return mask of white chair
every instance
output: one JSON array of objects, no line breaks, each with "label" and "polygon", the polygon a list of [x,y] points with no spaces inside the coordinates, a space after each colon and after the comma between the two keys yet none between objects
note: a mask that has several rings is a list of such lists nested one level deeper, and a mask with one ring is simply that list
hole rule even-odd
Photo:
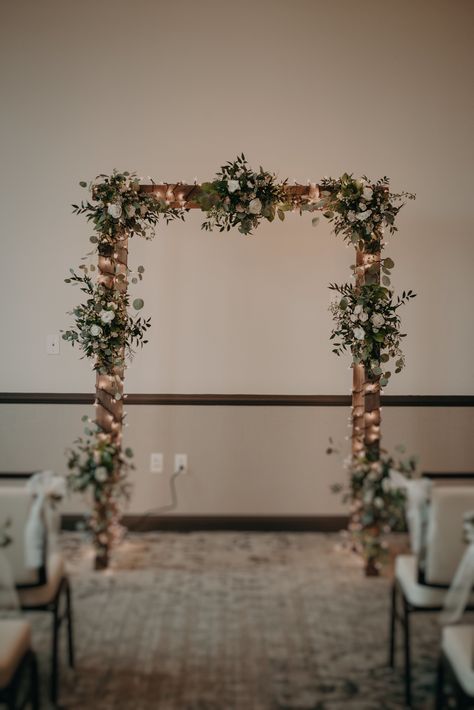
[{"label": "white chair", "polygon": [[[66,574],[63,557],[60,552],[50,548],[50,539],[47,535],[38,542],[40,546],[38,567],[34,568],[28,566],[28,553],[26,541],[27,527],[33,502],[30,492],[24,487],[6,487],[2,485],[0,492],[0,524],[10,519],[9,533],[12,543],[2,550],[9,562],[18,594],[21,609],[27,611],[38,611],[49,612],[52,616],[51,680],[50,687],[51,700],[56,704],[58,692],[58,677],[59,661],[58,657],[59,633],[63,621],[67,621],[68,651],[69,666],[74,667],[74,654],[72,608],[70,583]],[[61,604],[63,597],[65,604]]]},{"label": "white chair", "polygon": [[[395,662],[395,653],[397,622],[401,625],[403,637],[405,692],[405,701],[407,708],[412,706],[411,671],[410,617],[413,613],[436,612],[442,609],[445,596],[465,548],[463,540],[463,515],[468,511],[474,509],[474,476],[471,475],[471,483],[467,480],[451,482],[447,485],[440,482],[432,486],[430,500],[427,511],[423,546],[418,555],[400,555],[396,558],[394,580],[391,593],[389,664],[393,669]],[[470,604],[474,603],[472,598]]]},{"label": "white chair", "polygon": [[436,710],[441,710],[446,707],[445,686],[445,681],[448,680],[450,685],[453,689],[458,709],[472,707],[474,703],[474,667],[473,663],[474,625],[457,625],[455,626],[448,626],[443,629],[442,635],[441,654],[438,665],[436,689]]},{"label": "white chair", "polygon": [[29,624],[25,621],[17,619],[1,619],[0,624],[0,703],[5,704],[9,710],[19,710],[29,704],[35,710],[39,709],[38,675],[36,657],[31,647],[31,629]]}]

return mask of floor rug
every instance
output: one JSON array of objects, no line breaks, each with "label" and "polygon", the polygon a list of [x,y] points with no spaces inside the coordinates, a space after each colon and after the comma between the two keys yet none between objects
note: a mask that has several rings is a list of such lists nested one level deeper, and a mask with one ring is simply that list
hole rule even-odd
[{"label": "floor rug", "polygon": [[[61,535],[73,587],[77,660],[75,673],[62,668],[59,705],[72,710],[356,710],[388,710],[404,708],[400,655],[395,672],[386,667],[390,578],[364,578],[359,561],[350,553],[340,550],[338,535],[311,533],[183,533],[129,534],[115,554],[111,571],[92,572],[92,552],[78,533]],[[435,668],[440,632],[436,616],[420,615],[413,622],[413,664],[414,694],[417,708],[432,707]],[[34,644],[39,653],[44,700],[49,664],[50,620],[47,615],[29,614],[34,626]]]}]

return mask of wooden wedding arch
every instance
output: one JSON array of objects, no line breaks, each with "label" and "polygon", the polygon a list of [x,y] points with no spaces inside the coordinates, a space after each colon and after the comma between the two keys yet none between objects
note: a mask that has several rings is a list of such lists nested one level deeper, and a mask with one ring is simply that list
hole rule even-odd
[{"label": "wooden wedding arch", "polygon": [[[353,310],[351,318],[363,308],[365,321],[380,315],[370,299],[390,301],[388,315],[393,340],[387,342],[391,355],[400,352],[392,334],[398,332],[399,320],[395,310],[413,294],[409,292],[392,304],[387,286],[393,261],[382,256],[384,226],[395,232],[394,221],[400,207],[394,203],[405,197],[414,198],[408,193],[390,194],[387,177],[371,184],[366,178],[358,180],[346,174],[338,180],[324,178],[321,184],[276,184],[274,176],[261,170],[259,174],[248,171],[240,182],[233,177],[241,175],[247,164],[243,155],[223,168],[218,180],[210,183],[194,184],[177,183],[143,184],[134,175],[114,172],[112,176],[101,175],[90,187],[93,201],[72,206],[77,214],[86,214],[99,236],[90,238],[98,249],[97,286],[88,275],[88,268],[82,264],[82,277],[71,270],[72,277],[65,280],[81,287],[88,296],[87,302],[72,311],[76,318],[76,330],[65,331],[63,338],[81,346],[87,356],[95,360],[96,380],[95,417],[92,429],[84,429],[90,440],[78,439],[78,452],[71,451],[68,467],[77,474],[75,490],[85,491],[90,484],[93,488],[93,513],[91,526],[96,548],[96,568],[107,566],[110,548],[114,539],[113,528],[120,515],[116,491],[124,481],[123,471],[127,464],[122,451],[122,435],[124,420],[124,403],[125,353],[130,339],[139,343],[148,324],[130,322],[128,287],[130,272],[128,261],[129,238],[135,234],[143,236],[163,217],[167,220],[184,217],[185,210],[200,209],[213,217],[220,231],[238,225],[242,234],[248,234],[263,217],[271,221],[277,213],[284,220],[284,211],[322,211],[324,216],[335,222],[334,231],[355,247],[354,285],[330,286],[343,295],[338,307],[345,312],[351,300]],[[352,401],[352,465],[377,465],[381,458],[380,440],[381,434],[380,393],[390,374],[383,375],[379,362],[388,361],[388,354],[380,354],[385,344],[383,333],[373,334],[374,349],[356,357],[351,332],[357,339],[356,330],[364,334],[364,329],[355,327],[351,320],[334,352],[338,354],[348,348],[353,352]],[[369,525],[375,540],[380,535],[381,525],[377,521]],[[255,199],[257,186],[244,198],[244,189],[258,184],[262,200]],[[99,345],[91,341],[90,333],[106,340]],[[140,308],[144,302],[136,298],[133,306]],[[213,210],[217,206],[217,214],[224,214],[224,224]],[[376,559],[370,551],[368,555],[372,562]],[[133,453],[125,448],[126,457]],[[209,221],[202,228],[211,228]],[[404,364],[397,364],[397,372]],[[365,227],[370,212],[371,218]]]},{"label": "wooden wedding arch", "polygon": [[[367,449],[376,453],[380,446],[380,378],[367,378],[364,365],[353,365],[352,392],[352,454],[357,455]],[[115,382],[110,376],[98,374],[96,381],[97,423],[115,439],[121,441],[124,403],[123,397],[116,399],[117,383],[118,381],[119,393],[123,395],[124,375],[123,368],[117,368]],[[141,185],[140,191],[153,194],[167,201],[170,207],[181,207],[187,209],[201,209],[197,199],[200,193],[199,184],[169,183]],[[98,266],[100,275],[104,283],[112,288],[115,282],[119,288],[127,289],[127,277],[116,283],[116,276],[121,273],[126,277],[128,266],[128,239],[123,239],[110,257],[99,257]],[[365,273],[369,266],[380,283],[380,251],[368,254],[356,247],[355,254],[355,285],[358,290],[365,282]],[[289,201],[297,208],[308,199],[318,199],[321,187],[315,183],[307,185],[297,184],[287,186],[285,190]]]}]

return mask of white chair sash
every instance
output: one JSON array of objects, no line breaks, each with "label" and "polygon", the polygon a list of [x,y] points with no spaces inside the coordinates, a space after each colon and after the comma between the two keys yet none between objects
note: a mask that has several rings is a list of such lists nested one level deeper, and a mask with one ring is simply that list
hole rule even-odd
[{"label": "white chair sash", "polygon": [[401,489],[405,490],[407,499],[406,514],[410,537],[411,549],[415,555],[419,555],[423,547],[423,543],[426,505],[429,500],[431,486],[431,482],[427,478],[413,479],[409,479],[398,471],[391,469],[389,473],[389,479],[393,488]]},{"label": "white chair sash", "polygon": [[53,551],[57,544],[57,534],[58,528],[57,515],[54,509],[54,501],[64,497],[66,490],[64,478],[55,474],[51,471],[43,471],[32,475],[27,484],[27,490],[33,495],[33,500],[25,529],[25,559],[26,567],[37,570],[44,563],[45,549],[47,544],[49,554]]},{"label": "white chair sash", "polygon": [[462,616],[467,605],[474,583],[474,511],[465,515],[464,529],[466,540],[469,544],[463,556],[454,576],[443,605],[443,611],[440,616],[440,623],[444,625],[456,623]]}]

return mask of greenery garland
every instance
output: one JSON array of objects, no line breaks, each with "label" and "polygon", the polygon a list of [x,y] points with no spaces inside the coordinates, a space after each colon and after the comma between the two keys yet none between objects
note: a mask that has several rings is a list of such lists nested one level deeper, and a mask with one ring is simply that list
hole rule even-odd
[{"label": "greenery garland", "polygon": [[225,164],[217,174],[217,179],[211,182],[206,182],[201,185],[201,192],[197,198],[199,206],[206,214],[207,218],[202,225],[202,229],[210,231],[215,227],[221,232],[237,227],[239,232],[245,235],[251,234],[253,229],[258,227],[262,219],[273,221],[276,215],[283,221],[285,211],[291,207],[288,203],[285,190],[286,180],[282,183],[277,183],[275,175],[264,170],[261,166],[258,172],[251,171],[243,152],[236,160]]},{"label": "greenery garland", "polygon": [[326,177],[320,183],[323,212],[323,216],[333,224],[333,230],[336,235],[341,235],[346,242],[369,254],[377,253],[384,244],[380,242],[386,229],[392,234],[397,231],[395,220],[406,199],[413,200],[415,195],[407,192],[397,193],[390,192],[390,185],[389,178],[384,177],[374,182],[369,180],[366,175],[359,179],[350,174],[345,173],[338,179]]},{"label": "greenery garland", "polygon": [[[345,465],[349,470],[349,481],[345,484],[335,484],[331,487],[333,492],[342,495],[342,501],[350,506],[351,518],[349,529],[351,544],[365,561],[370,561],[373,566],[371,572],[376,574],[387,553],[387,543],[384,536],[393,531],[401,531],[405,529],[405,511],[406,495],[405,491],[396,486],[391,479],[391,471],[397,471],[409,479],[415,475],[418,460],[414,455],[406,458],[390,456],[385,450],[377,461],[373,461],[364,455],[355,460],[348,460]],[[397,447],[399,454],[405,453],[403,447]],[[337,453],[331,446],[327,453]]]},{"label": "greenery garland", "polygon": [[387,287],[376,284],[364,284],[359,291],[352,284],[330,284],[329,288],[343,297],[329,306],[336,324],[330,336],[334,343],[333,352],[339,356],[346,351],[351,351],[353,364],[363,364],[367,375],[372,379],[380,378],[380,386],[387,386],[392,373],[387,366],[390,359],[395,359],[395,374],[403,369],[405,362],[399,341],[407,335],[400,332],[401,323],[398,308],[417,295],[410,290],[395,298],[391,290]]},{"label": "greenery garland", "polygon": [[[63,339],[80,348],[84,357],[90,358],[98,375],[105,376],[112,394],[117,401],[123,397],[118,373],[126,367],[126,359],[131,359],[135,348],[146,343],[145,335],[150,326],[151,319],[129,314],[130,298],[127,292],[128,282],[137,283],[143,279],[144,267],[140,265],[135,273],[119,262],[119,252],[128,239],[136,235],[150,240],[160,219],[164,219],[166,223],[178,219],[183,219],[186,211],[180,207],[173,207],[159,195],[141,191],[139,178],[133,173],[114,171],[111,176],[100,175],[90,184],[81,181],[80,186],[89,189],[91,198],[73,206],[74,214],[84,215],[96,232],[89,239],[95,248],[83,258],[86,262],[96,253],[114,265],[114,271],[106,276],[100,274],[94,263],[80,264],[78,272],[71,268],[66,283],[78,286],[87,298],[70,312],[74,319],[74,325],[63,333]],[[129,496],[128,471],[133,468],[130,460],[134,454],[128,447],[122,455],[120,439],[84,415],[85,436],[75,440],[76,447],[68,450],[68,482],[71,489],[91,496],[93,509],[89,521],[96,549],[107,553],[118,533],[118,519],[121,502]],[[132,305],[136,311],[144,306],[142,298],[135,298]]]}]

